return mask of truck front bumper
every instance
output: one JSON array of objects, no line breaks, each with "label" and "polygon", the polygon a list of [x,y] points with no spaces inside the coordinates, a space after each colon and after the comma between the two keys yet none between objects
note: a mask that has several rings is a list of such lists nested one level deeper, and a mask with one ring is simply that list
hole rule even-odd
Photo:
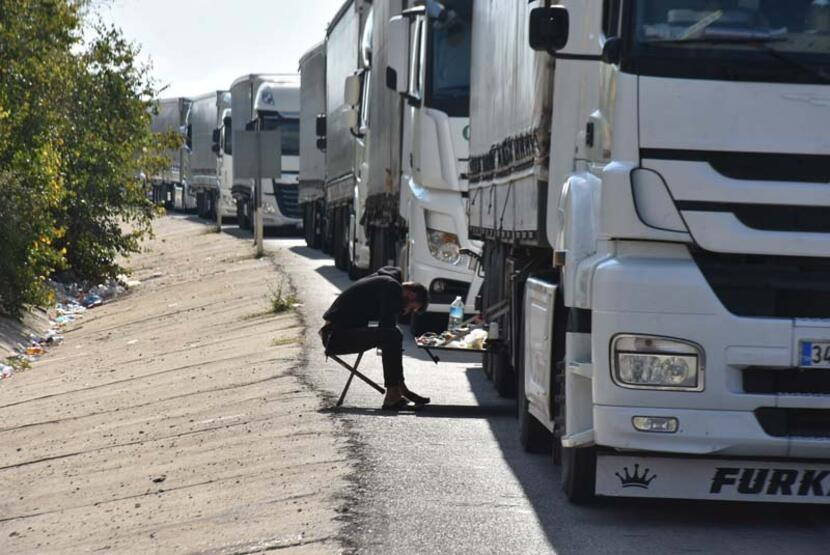
[{"label": "truck front bumper", "polygon": [[[826,383],[816,389],[800,385],[793,390],[792,378],[797,380],[803,341],[830,341],[830,320],[738,317],[725,310],[684,246],[668,247],[637,245],[597,265],[593,282],[592,341],[592,366],[593,440],[597,445],[616,449],[680,454],[812,458],[830,458],[830,394]],[[613,379],[613,340],[619,333],[679,339],[697,344],[704,350],[701,365],[702,391],[679,391],[624,388]],[[673,433],[642,432],[634,427],[632,419],[637,416],[657,416],[677,419],[677,430]],[[758,388],[756,378],[760,375],[771,378]],[[825,372],[829,370],[807,369],[802,372]]]},{"label": "truck front bumper", "polygon": [[597,457],[595,492],[599,495],[607,496],[739,501],[806,503],[827,504],[830,500],[830,463],[806,460],[759,460],[742,458],[670,457],[646,453],[625,455],[600,452]]}]

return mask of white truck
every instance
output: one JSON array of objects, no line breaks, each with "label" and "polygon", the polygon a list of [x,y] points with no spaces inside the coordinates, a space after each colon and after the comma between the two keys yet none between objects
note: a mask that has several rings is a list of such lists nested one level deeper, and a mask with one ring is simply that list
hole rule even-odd
[{"label": "white truck", "polygon": [[390,263],[401,265],[407,279],[423,283],[430,291],[429,311],[434,318],[421,318],[412,324],[416,333],[432,327],[443,329],[450,304],[459,296],[464,299],[467,313],[474,313],[481,282],[470,268],[470,256],[474,257],[481,246],[468,238],[466,218],[468,197],[467,162],[469,150],[470,63],[472,27],[472,1],[466,0],[404,3],[398,0],[374,4],[372,36],[368,43],[368,64],[359,75],[359,86],[351,82],[345,88],[360,92],[353,106],[353,132],[357,137],[369,133],[372,137],[368,151],[366,187],[360,191],[361,204],[365,204],[365,214],[360,221],[369,240],[372,270]]},{"label": "white truck", "polygon": [[[325,173],[324,196],[318,206],[322,222],[322,249],[333,256],[336,267],[348,272],[352,278],[357,278],[369,269],[369,245],[362,227],[359,223],[363,217],[360,190],[366,187],[366,158],[370,140],[367,133],[356,134],[351,106],[358,91],[353,90],[358,81],[351,77],[364,71],[368,63],[369,47],[365,39],[371,32],[371,3],[364,0],[346,0],[327,28],[325,45],[325,95],[326,107],[318,122],[317,129],[321,146],[325,143]],[[346,87],[347,79],[352,87]]]},{"label": "white truck", "polygon": [[[326,169],[325,146],[323,142],[318,143],[317,118],[326,111],[326,46],[324,41],[309,50],[299,61],[299,70],[301,77],[300,134],[299,192],[298,199],[303,215],[303,225],[305,241],[310,248],[318,248],[322,247],[323,227],[323,219],[325,212],[325,183]],[[320,130],[323,135],[325,130]]]},{"label": "white truck", "polygon": [[195,196],[190,192],[191,163],[190,150],[192,142],[191,128],[189,123],[191,99],[182,97],[157,99],[155,112],[151,117],[151,126],[154,133],[173,133],[181,136],[181,146],[177,149],[171,149],[164,153],[167,163],[164,169],[158,174],[150,177],[153,201],[171,209],[187,210],[195,207]]},{"label": "white truck", "polygon": [[498,332],[487,366],[494,372],[514,369],[518,386],[520,435],[528,449],[553,449],[562,464],[563,489],[575,503],[596,495],[812,503],[827,503],[830,486],[830,135],[830,8],[824,0],[564,0],[554,7],[546,2],[475,2],[470,230],[485,242],[483,263],[486,274],[484,309]]},{"label": "white truck", "polygon": [[[264,131],[279,129],[281,133],[281,152],[275,152],[274,156],[282,156],[282,177],[278,179],[262,178],[263,202],[263,225],[267,227],[300,227],[302,222],[298,199],[300,85],[299,78],[296,74],[280,75],[250,74],[237,79],[231,87],[232,130],[237,131],[260,129]],[[239,172],[235,171],[231,193],[236,202],[238,226],[251,229],[253,224],[254,180],[239,177]],[[239,160],[240,154],[237,150],[235,159]]]},{"label": "white truck", "polygon": [[221,126],[221,111],[230,106],[230,91],[215,91],[192,98],[189,121],[191,132],[191,150],[190,157],[191,173],[190,188],[195,196],[196,211],[199,216],[209,218],[214,218],[215,202],[219,195],[217,172],[217,149],[214,145],[218,144],[218,130]]}]

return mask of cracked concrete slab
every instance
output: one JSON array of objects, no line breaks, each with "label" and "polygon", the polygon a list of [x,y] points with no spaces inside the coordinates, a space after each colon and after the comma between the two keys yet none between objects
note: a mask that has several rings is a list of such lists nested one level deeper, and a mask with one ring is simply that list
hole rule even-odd
[{"label": "cracked concrete slab", "polygon": [[341,552],[342,505],[351,468],[343,426],[320,410],[322,401],[293,374],[302,359],[303,325],[298,313],[270,314],[268,292],[283,279],[268,259],[255,260],[249,241],[207,232],[204,225],[178,216],[157,221],[155,238],[142,253],[129,261],[142,285],[121,299],[86,313],[65,335],[66,341],[26,371],[0,384],[0,553],[86,552],[91,551],[249,553],[287,548],[298,553]]}]

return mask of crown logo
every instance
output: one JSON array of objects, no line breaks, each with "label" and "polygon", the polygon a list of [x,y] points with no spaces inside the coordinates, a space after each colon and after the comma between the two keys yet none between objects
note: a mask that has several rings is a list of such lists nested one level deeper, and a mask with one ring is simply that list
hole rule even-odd
[{"label": "crown logo", "polygon": [[630,473],[627,466],[623,468],[624,476],[617,472],[614,474],[620,479],[622,488],[636,487],[642,489],[648,489],[649,485],[657,476],[655,473],[650,476],[649,477],[650,469],[646,467],[641,475],[639,470],[640,464],[635,464],[633,474]]}]

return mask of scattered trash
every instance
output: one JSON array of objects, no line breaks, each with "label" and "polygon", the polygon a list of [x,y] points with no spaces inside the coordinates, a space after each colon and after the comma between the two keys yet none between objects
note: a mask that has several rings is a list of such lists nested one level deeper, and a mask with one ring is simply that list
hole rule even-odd
[{"label": "scattered trash", "polygon": [[152,479],[152,482],[157,483],[161,483],[165,481],[166,479],[166,475],[162,475]]},{"label": "scattered trash", "polygon": [[5,379],[15,373],[28,368],[47,352],[47,348],[61,344],[64,338],[61,332],[67,326],[73,323],[88,310],[99,306],[122,295],[128,288],[140,285],[138,281],[128,279],[120,275],[118,280],[114,280],[93,286],[71,283],[52,282],[51,285],[55,292],[57,303],[47,311],[50,322],[50,328],[40,336],[30,335],[28,345],[18,344],[15,349],[17,354],[0,364],[0,379]]},{"label": "scattered trash", "polygon": [[93,293],[89,293],[84,297],[82,301],[82,305],[86,308],[92,308],[103,304],[103,298],[97,294]]},{"label": "scattered trash", "polygon": [[133,345],[139,342],[138,341],[137,339],[134,339],[127,342],[127,345]]},{"label": "scattered trash", "polygon": [[14,367],[4,364],[0,364],[0,379],[4,379],[10,377],[15,371]]},{"label": "scattered trash", "polygon": [[45,349],[39,345],[35,344],[30,346],[25,349],[25,353],[30,356],[41,356],[45,353]]}]

